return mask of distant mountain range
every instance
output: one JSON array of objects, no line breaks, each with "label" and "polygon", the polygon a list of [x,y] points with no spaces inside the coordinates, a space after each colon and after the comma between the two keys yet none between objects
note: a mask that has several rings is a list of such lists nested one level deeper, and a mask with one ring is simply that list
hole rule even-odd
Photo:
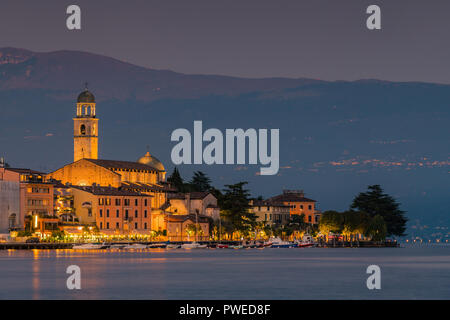
[{"label": "distant mountain range", "polygon": [[97,111],[100,121],[100,156],[106,159],[135,160],[145,153],[147,144],[151,153],[161,159],[170,173],[173,167],[170,160],[171,143],[170,134],[175,128],[192,128],[193,120],[203,120],[204,128],[280,128],[280,164],[282,168],[276,177],[256,176],[260,166],[181,166],[181,172],[187,179],[193,170],[203,170],[211,176],[218,186],[243,180],[251,182],[249,186],[254,195],[274,196],[284,188],[303,188],[308,197],[318,200],[322,209],[346,209],[354,195],[370,184],[380,184],[400,201],[412,220],[419,219],[424,223],[450,224],[450,86],[418,82],[402,83],[375,80],[341,81],[277,78],[253,79],[211,75],[188,75],[166,70],[155,70],[137,66],[100,55],[74,51],[63,51],[40,53],[14,48],[0,48],[0,154],[12,165],[50,171],[72,160],[72,118],[75,113],[75,99],[86,81],[98,100]]}]

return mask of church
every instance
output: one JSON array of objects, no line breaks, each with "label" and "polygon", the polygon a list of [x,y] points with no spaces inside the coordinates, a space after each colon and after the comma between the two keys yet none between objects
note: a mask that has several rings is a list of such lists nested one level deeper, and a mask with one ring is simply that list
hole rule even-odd
[{"label": "church", "polygon": [[48,181],[57,181],[63,186],[70,187],[75,197],[74,203],[76,216],[82,224],[95,224],[103,232],[121,233],[125,231],[132,231],[140,233],[166,229],[163,206],[167,206],[167,193],[173,191],[165,180],[166,172],[162,163],[148,152],[135,162],[129,161],[98,159],[98,150],[99,120],[96,113],[96,102],[95,97],[87,88],[77,97],[76,110],[76,115],[73,120],[73,143],[74,147],[73,162],[45,175]]}]

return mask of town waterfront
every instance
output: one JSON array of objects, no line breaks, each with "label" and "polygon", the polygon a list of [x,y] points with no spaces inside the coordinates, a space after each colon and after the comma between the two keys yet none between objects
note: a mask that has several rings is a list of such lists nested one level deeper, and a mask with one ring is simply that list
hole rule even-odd
[{"label": "town waterfront", "polygon": [[[450,246],[445,244],[407,245],[400,248],[365,248],[243,249],[239,250],[223,249],[186,250],[148,249],[136,252],[101,250],[82,251],[68,250],[10,250],[0,251],[0,299],[450,299]],[[366,284],[367,277],[366,268],[373,264],[381,266],[381,290],[368,290]],[[66,286],[68,265],[78,265],[81,269],[81,290],[68,290]]]}]

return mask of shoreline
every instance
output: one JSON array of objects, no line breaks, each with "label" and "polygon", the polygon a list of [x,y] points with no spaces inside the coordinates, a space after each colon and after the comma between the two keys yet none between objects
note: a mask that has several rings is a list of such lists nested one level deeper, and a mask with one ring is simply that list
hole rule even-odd
[{"label": "shoreline", "polygon": [[[81,243],[36,243],[14,242],[9,242],[7,243],[0,243],[0,250],[34,250],[38,249],[45,250],[72,249],[73,246]],[[333,245],[333,243],[321,244],[314,245],[313,247],[320,248],[397,248],[401,247],[399,242],[394,242],[377,243],[369,242],[360,242],[359,244],[355,243],[352,244],[348,243],[337,243]],[[156,246],[152,248],[160,248],[164,249],[167,243],[161,242],[132,242]],[[216,249],[219,242],[215,241],[198,241],[202,244],[206,244],[210,248]],[[220,244],[226,244],[232,246],[241,243],[237,241],[221,241]],[[171,244],[181,244],[184,242],[171,242]],[[248,247],[248,249],[257,249],[258,247]],[[118,244],[121,242],[111,242],[110,244]],[[263,248],[265,247],[259,247],[259,249]],[[104,250],[110,250],[109,249],[102,249]]]}]

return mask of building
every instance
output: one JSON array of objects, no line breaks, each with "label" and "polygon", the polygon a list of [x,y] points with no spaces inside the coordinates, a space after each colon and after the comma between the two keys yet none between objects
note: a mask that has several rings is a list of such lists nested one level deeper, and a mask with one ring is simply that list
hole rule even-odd
[{"label": "building", "polygon": [[[81,224],[94,226],[95,224],[102,233],[119,233],[123,234],[136,233],[146,234],[152,230],[158,231],[167,230],[167,222],[165,209],[168,205],[166,193],[173,192],[165,181],[166,172],[162,163],[148,152],[135,162],[131,161],[98,159],[98,150],[99,120],[96,113],[96,104],[94,95],[86,88],[77,99],[73,133],[74,153],[73,157],[74,161],[46,175],[46,180],[59,183],[58,195],[55,201],[60,202],[64,199],[71,199],[76,220]],[[63,190],[62,185],[69,189],[70,194],[60,195]],[[63,209],[55,205],[57,211]]]},{"label": "building", "polygon": [[209,239],[209,224],[210,220],[206,216],[184,215],[170,215],[167,217],[168,223],[168,239],[171,241],[200,241]]},{"label": "building", "polygon": [[20,210],[20,179],[19,174],[13,171],[10,171],[0,166],[0,234],[8,233],[11,229],[23,227],[23,217]]},{"label": "building", "polygon": [[98,159],[98,120],[96,117],[96,109],[95,96],[86,88],[78,97],[76,107],[76,116],[74,119],[74,163],[83,158],[94,159]]},{"label": "building", "polygon": [[281,203],[278,203],[265,200],[251,200],[249,204],[250,204],[250,212],[256,215],[256,222],[262,222],[266,225],[281,224],[288,224],[290,220],[290,206],[285,205]]},{"label": "building", "polygon": [[283,194],[275,196],[269,199],[269,201],[277,203],[281,203],[290,207],[290,215],[297,215],[304,214],[305,218],[305,222],[315,224],[319,223],[320,217],[320,212],[316,208],[316,201],[305,197],[303,190],[283,190]]},{"label": "building", "polygon": [[214,220],[218,220],[220,216],[220,211],[217,205],[217,199],[212,193],[208,192],[192,192],[188,193],[184,193],[168,194],[168,201],[170,205],[166,210],[176,215],[195,215],[195,214],[212,218]]},{"label": "building", "polygon": [[[6,203],[9,208],[8,219],[8,229],[24,228],[27,227],[31,231],[37,231],[43,233],[50,233],[57,228],[58,220],[54,213],[54,205],[53,184],[44,180],[44,173],[30,169],[16,168],[0,168],[0,177],[2,188],[8,189],[7,193],[1,192],[1,196],[5,201],[0,203]],[[19,202],[19,210],[17,210],[17,198]],[[2,212],[7,209],[2,208]],[[3,226],[1,230],[6,230]],[[26,226],[28,221],[28,227]]]},{"label": "building", "polygon": [[157,211],[152,210],[152,196],[137,192],[112,187],[90,186],[73,186],[73,192],[75,201],[74,205],[77,216],[81,223],[87,225],[96,225],[101,233],[110,234],[131,234],[135,233],[144,234],[150,234],[151,230],[161,230],[165,225],[158,225],[158,222],[165,219],[152,219],[152,215],[155,216],[161,214]]}]

